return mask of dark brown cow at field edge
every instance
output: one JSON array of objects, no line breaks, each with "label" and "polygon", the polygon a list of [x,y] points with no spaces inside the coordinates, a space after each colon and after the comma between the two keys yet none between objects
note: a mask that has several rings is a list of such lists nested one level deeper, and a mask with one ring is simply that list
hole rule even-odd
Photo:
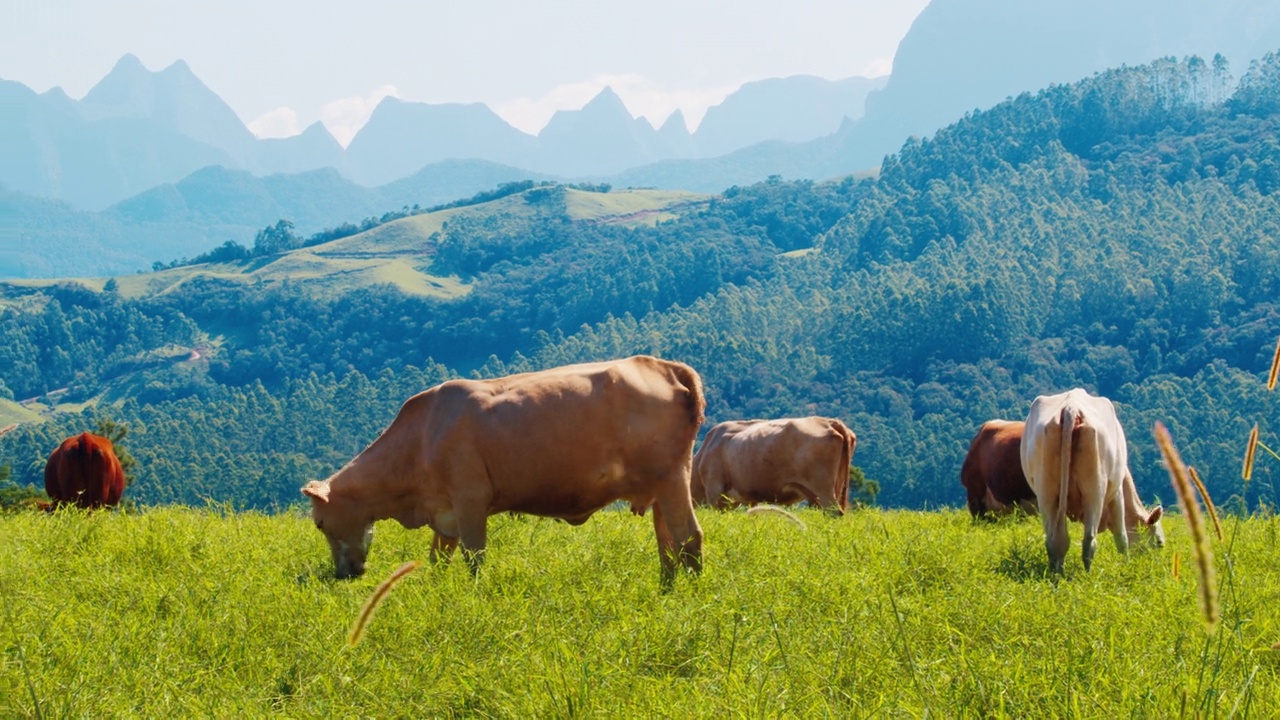
[{"label": "dark brown cow at field edge", "polygon": [[92,508],[117,505],[125,488],[124,474],[110,439],[85,432],[65,439],[51,454],[45,468],[45,489],[55,506],[60,503],[73,504],[83,508]]},{"label": "dark brown cow at field edge", "polygon": [[696,573],[701,567],[702,531],[694,514],[689,485],[691,450],[706,407],[700,377],[690,366],[645,355],[621,360],[575,365],[487,380],[451,380],[408,399],[383,434],[328,480],[308,483],[301,491],[311,499],[313,519],[330,544],[337,577],[363,574],[375,520],[393,518],[406,528],[429,526],[435,531],[431,559],[448,558],[460,541],[472,572],[477,571],[486,543],[487,517],[509,511],[559,518],[577,526],[612,501],[626,500],[637,515],[652,507],[664,586],[673,579],[679,562]]},{"label": "dark brown cow at field edge", "polygon": [[709,431],[693,461],[692,489],[695,502],[710,504],[722,509],[739,504],[773,503],[787,505],[804,500],[834,514],[843,514],[847,506],[848,477],[857,437],[839,420],[821,417],[721,422]]},{"label": "dark brown cow at field edge", "polygon": [[1022,467],[1020,449],[1025,423],[1021,421],[991,420],[984,423],[975,434],[961,469],[960,480],[966,491],[969,510],[975,518],[1008,513],[1019,507],[1029,514],[1037,513],[1036,496],[1027,481]]}]

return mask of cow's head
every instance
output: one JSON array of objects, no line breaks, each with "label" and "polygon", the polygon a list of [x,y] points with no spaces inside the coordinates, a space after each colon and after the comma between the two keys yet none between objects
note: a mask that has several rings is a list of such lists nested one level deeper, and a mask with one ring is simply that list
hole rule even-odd
[{"label": "cow's head", "polygon": [[313,520],[317,528],[323,532],[330,546],[336,577],[342,579],[359,576],[364,573],[366,560],[371,544],[373,522],[360,509],[332,494],[330,484],[326,482],[312,481],[302,488],[302,493],[311,499]]}]

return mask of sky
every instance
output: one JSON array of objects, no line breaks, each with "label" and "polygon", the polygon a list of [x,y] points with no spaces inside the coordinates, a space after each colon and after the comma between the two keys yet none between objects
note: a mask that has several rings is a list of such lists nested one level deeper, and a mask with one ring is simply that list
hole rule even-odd
[{"label": "sky", "polygon": [[518,129],[537,134],[557,109],[578,109],[608,85],[616,91],[633,115],[644,116],[657,127],[678,107],[693,131],[706,110],[747,81],[804,74],[831,79],[889,74],[896,47],[928,0],[649,0],[645,2],[492,0],[307,0],[0,0],[0,78],[21,82],[40,93],[56,86],[79,99],[127,53],[135,54],[149,70],[161,70],[180,58],[262,138],[294,135],[319,119],[345,145],[387,95],[418,102],[484,102]]}]

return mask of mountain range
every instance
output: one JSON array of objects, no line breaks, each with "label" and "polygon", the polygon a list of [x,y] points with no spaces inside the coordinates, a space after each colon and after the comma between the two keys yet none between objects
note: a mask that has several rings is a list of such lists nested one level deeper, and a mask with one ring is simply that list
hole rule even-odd
[{"label": "mountain range", "polygon": [[[283,216],[305,231],[415,203],[428,206],[517,179],[587,180],[619,187],[656,187],[708,193],[773,177],[823,179],[871,170],[912,136],[926,136],[952,121],[1013,96],[1127,64],[1197,54],[1210,64],[1217,53],[1230,60],[1229,71],[1240,75],[1254,59],[1280,46],[1280,6],[1261,0],[1227,0],[1213,4],[1094,0],[1029,3],[1012,0],[931,0],[900,43],[889,78],[831,81],[802,76],[749,82],[709,111],[692,134],[678,111],[656,129],[646,119],[633,117],[610,88],[577,110],[559,111],[537,136],[518,131],[483,104],[428,104],[385,98],[345,150],[319,122],[296,137],[269,141],[254,137],[228,106],[181,62],[154,73],[128,55],[79,102],[56,88],[40,95],[17,82],[0,81],[0,206],[0,274],[23,277],[122,272],[201,252],[230,238],[248,244],[255,230]],[[95,252],[67,254],[72,247]]]},{"label": "mountain range", "polygon": [[73,100],[58,88],[38,94],[18,82],[0,81],[0,182],[16,192],[66,201],[78,209],[98,210],[159,184],[173,182],[202,167],[218,165],[262,175],[303,172],[329,167],[370,188],[408,177],[429,165],[447,160],[479,160],[522,168],[530,173],[572,178],[601,176],[670,158],[705,157],[769,139],[811,139],[834,131],[848,116],[860,114],[866,95],[884,81],[858,78],[834,82],[804,75],[750,83],[708,113],[709,123],[690,134],[681,114],[675,113],[657,130],[645,119],[632,116],[615,92],[607,87],[581,109],[558,111],[537,137],[516,129],[483,104],[428,104],[386,97],[345,150],[319,122],[295,137],[263,140],[254,136],[230,107],[180,60],[160,71],[149,71],[134,55],[126,55],[81,100]]}]

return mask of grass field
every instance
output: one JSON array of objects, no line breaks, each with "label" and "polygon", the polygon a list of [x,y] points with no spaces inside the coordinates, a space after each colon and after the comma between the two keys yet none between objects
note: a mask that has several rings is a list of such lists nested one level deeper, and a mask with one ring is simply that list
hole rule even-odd
[{"label": "grass field", "polygon": [[[474,580],[460,562],[445,568],[421,568],[393,589],[354,648],[345,643],[353,621],[376,585],[407,559],[426,559],[431,534],[379,523],[367,575],[356,581],[334,581],[327,546],[306,517],[163,508],[134,513],[22,513],[0,517],[0,596],[4,605],[0,678],[0,717],[54,716],[338,716],[623,717],[868,716],[1169,717],[1202,715],[1268,717],[1280,711],[1280,651],[1280,518],[1259,516],[1226,522],[1227,541],[1215,544],[1224,620],[1216,635],[1207,636],[1198,607],[1188,538],[1180,516],[1167,517],[1170,547],[1122,559],[1105,537],[1092,574],[1084,574],[1075,546],[1063,580],[1047,579],[1040,525],[1035,519],[974,526],[964,512],[861,511],[836,521],[802,510],[803,529],[778,516],[703,511],[706,569],[701,578],[680,577],[672,593],[661,594],[651,522],[620,512],[602,512],[581,528],[536,518],[493,517],[487,565]],[[1174,553],[1182,559],[1179,578],[1172,572]]]}]

